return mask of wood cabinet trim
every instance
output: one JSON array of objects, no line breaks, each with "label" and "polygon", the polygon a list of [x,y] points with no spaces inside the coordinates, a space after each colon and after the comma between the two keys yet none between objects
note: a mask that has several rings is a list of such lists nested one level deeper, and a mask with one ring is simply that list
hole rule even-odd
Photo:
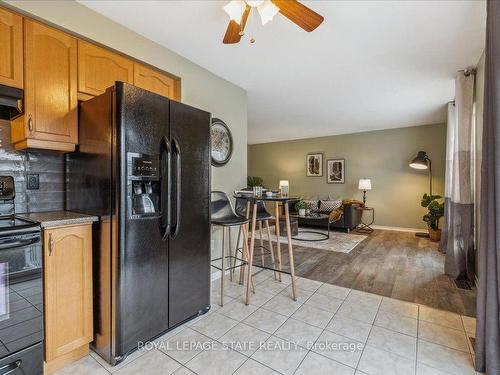
[{"label": "wood cabinet trim", "polygon": [[[134,85],[167,97],[174,100],[180,101],[179,85],[179,81],[167,75],[156,69],[151,68],[143,64],[135,63],[134,66]],[[154,84],[156,83],[160,83],[160,87]],[[151,82],[152,79],[155,82]]]},{"label": "wood cabinet trim", "polygon": [[6,67],[0,75],[0,84],[19,88],[23,88],[23,18],[19,15],[2,8],[0,8],[0,25],[4,25],[9,28],[10,38],[9,37],[10,46],[6,48],[4,45],[0,51],[0,64],[4,64],[11,67]]},{"label": "wood cabinet trim", "polygon": [[[10,6],[6,4],[0,4],[0,24],[2,14],[12,15],[16,22],[19,31],[16,35],[17,43],[16,63],[19,67],[15,82],[5,82],[0,75],[0,84],[5,83],[9,85],[24,88],[24,101],[25,115],[11,122],[11,140],[17,150],[32,148],[58,150],[66,152],[75,151],[75,146],[78,142],[77,106],[78,100],[87,100],[103,92],[95,88],[82,86],[80,81],[86,79],[81,74],[83,68],[80,63],[80,45],[103,52],[107,57],[112,57],[111,61],[118,66],[125,65],[127,70],[127,82],[135,84],[136,76],[142,70],[147,70],[160,76],[154,75],[154,79],[172,80],[172,90],[168,90],[169,94],[162,93],[172,99],[181,101],[181,78],[154,66],[70,31]],[[68,92],[67,104],[69,109],[62,120],[60,114],[53,116],[57,109],[49,109],[46,116],[48,119],[38,120],[37,106],[44,105],[47,109],[50,99],[40,105],[36,86],[36,77],[43,79],[44,75],[34,72],[32,57],[35,46],[32,35],[35,29],[43,29],[47,35],[64,44],[69,48],[68,59],[69,63]],[[51,48],[45,48],[44,52],[50,57]],[[48,64],[52,63],[54,59],[42,59]],[[40,97],[50,98],[51,92],[47,95],[40,95]],[[61,100],[59,95],[59,106],[64,107]],[[137,64],[139,72],[135,73]]]},{"label": "wood cabinet trim", "polygon": [[98,47],[112,52],[113,53],[130,60],[135,63],[141,64],[152,69],[157,70],[163,74],[177,81],[178,87],[179,99],[181,96],[181,87],[182,77],[176,75],[132,56],[126,54],[120,51],[96,41],[70,30],[36,16],[24,11],[18,9],[8,4],[0,4],[0,9],[5,9],[8,11],[21,16],[26,20],[34,20],[51,27],[52,28],[58,30],[76,38],[80,41],[86,42]]},{"label": "wood cabinet trim", "polygon": [[[78,91],[81,93],[93,95],[99,95],[104,93],[105,89],[110,86],[113,82],[102,83],[104,87],[96,87],[97,85],[92,86],[92,82],[87,76],[87,69],[91,69],[93,64],[99,64],[103,65],[100,69],[104,69],[105,64],[111,64],[116,68],[126,75],[126,79],[114,79],[117,80],[122,80],[128,83],[133,83],[133,63],[131,60],[124,57],[109,50],[81,40],[78,40]],[[106,81],[112,76],[114,72],[106,72]],[[95,76],[93,79],[97,79]],[[90,61],[92,59],[95,61]]]},{"label": "wood cabinet trim", "polygon": [[61,142],[44,140],[28,139],[24,139],[13,144],[16,150],[37,149],[41,149],[58,151],[67,152],[71,152],[75,151],[76,147],[74,143]]},{"label": "wood cabinet trim", "polygon": [[[40,23],[30,20],[25,20],[24,24],[25,64],[24,68],[25,72],[25,113],[22,119],[24,125],[16,124],[16,133],[13,137],[14,143],[20,139],[19,134],[24,131],[22,138],[43,141],[71,143],[76,144],[78,140],[77,123],[77,40],[73,37]],[[44,71],[43,64],[54,64],[51,54],[56,53],[49,48],[43,49],[34,43],[37,38],[45,39],[50,38],[53,46],[62,45],[66,50],[65,57],[59,61],[67,71],[67,86],[62,94],[65,100],[61,100],[61,92],[50,91],[46,93],[37,85],[46,79],[39,71]],[[63,117],[59,117],[50,112],[57,105],[63,105],[68,110],[63,110]],[[54,115],[48,120],[40,117],[39,108],[45,109],[45,115],[49,116]],[[47,55],[47,60],[40,56],[40,50]],[[45,82],[45,88],[51,85]],[[55,99],[50,101],[52,95]]]}]

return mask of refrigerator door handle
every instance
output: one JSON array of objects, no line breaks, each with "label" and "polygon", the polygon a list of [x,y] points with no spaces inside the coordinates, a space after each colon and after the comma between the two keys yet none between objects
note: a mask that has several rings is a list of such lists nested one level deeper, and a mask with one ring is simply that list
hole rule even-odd
[{"label": "refrigerator door handle", "polygon": [[165,152],[167,156],[162,172],[162,181],[166,176],[167,180],[167,184],[166,197],[165,196],[165,191],[162,185],[161,199],[162,215],[160,225],[162,232],[162,238],[165,242],[167,240],[171,230],[171,191],[172,187],[171,174],[171,148],[169,139],[165,136],[162,137],[162,143],[161,147],[162,157]]},{"label": "refrigerator door handle", "polygon": [[175,184],[175,197],[176,201],[175,206],[175,225],[171,229],[171,238],[175,238],[179,231],[181,220],[181,190],[182,186],[181,177],[181,151],[179,143],[174,137],[172,140],[172,151],[175,156],[176,160],[176,169],[175,173],[176,177]]}]

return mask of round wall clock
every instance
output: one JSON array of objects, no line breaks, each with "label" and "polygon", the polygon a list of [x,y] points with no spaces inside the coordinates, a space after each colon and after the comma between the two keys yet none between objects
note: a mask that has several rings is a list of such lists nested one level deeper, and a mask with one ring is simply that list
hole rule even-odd
[{"label": "round wall clock", "polygon": [[211,127],[211,155],[212,165],[219,167],[225,165],[230,159],[232,154],[233,148],[233,141],[231,133],[228,127],[222,120],[213,117]]}]

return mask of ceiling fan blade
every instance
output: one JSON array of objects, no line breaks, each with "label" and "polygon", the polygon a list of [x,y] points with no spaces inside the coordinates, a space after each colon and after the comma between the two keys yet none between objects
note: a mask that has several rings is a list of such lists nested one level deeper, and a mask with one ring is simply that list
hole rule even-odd
[{"label": "ceiling fan blade", "polygon": [[241,23],[241,27],[238,23],[233,20],[230,20],[226,32],[224,36],[223,43],[226,44],[233,44],[238,43],[241,39],[240,31],[243,31],[245,27],[250,11],[250,7],[251,6],[247,5],[242,15]]},{"label": "ceiling fan blade", "polygon": [[279,7],[280,13],[306,31],[310,32],[317,28],[323,21],[324,19],[322,16],[295,0],[271,0],[273,4]]}]

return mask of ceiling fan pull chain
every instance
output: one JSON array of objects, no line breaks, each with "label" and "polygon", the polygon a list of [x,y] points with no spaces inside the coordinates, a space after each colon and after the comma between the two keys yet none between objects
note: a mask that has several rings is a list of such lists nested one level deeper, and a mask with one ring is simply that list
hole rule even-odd
[{"label": "ceiling fan pull chain", "polygon": [[[252,23],[250,33],[250,43],[253,44],[255,43],[254,32],[255,28],[256,29],[255,25],[256,19],[255,15],[252,19]],[[251,12],[254,10],[252,9],[249,11]]]},{"label": "ceiling fan pull chain", "polygon": [[[241,7],[241,11],[242,17],[243,19],[243,14],[246,7],[247,6],[244,0],[241,0],[240,3]],[[239,23],[240,28],[239,35],[242,36],[244,35],[243,24],[244,23],[240,21],[240,25]]]}]

